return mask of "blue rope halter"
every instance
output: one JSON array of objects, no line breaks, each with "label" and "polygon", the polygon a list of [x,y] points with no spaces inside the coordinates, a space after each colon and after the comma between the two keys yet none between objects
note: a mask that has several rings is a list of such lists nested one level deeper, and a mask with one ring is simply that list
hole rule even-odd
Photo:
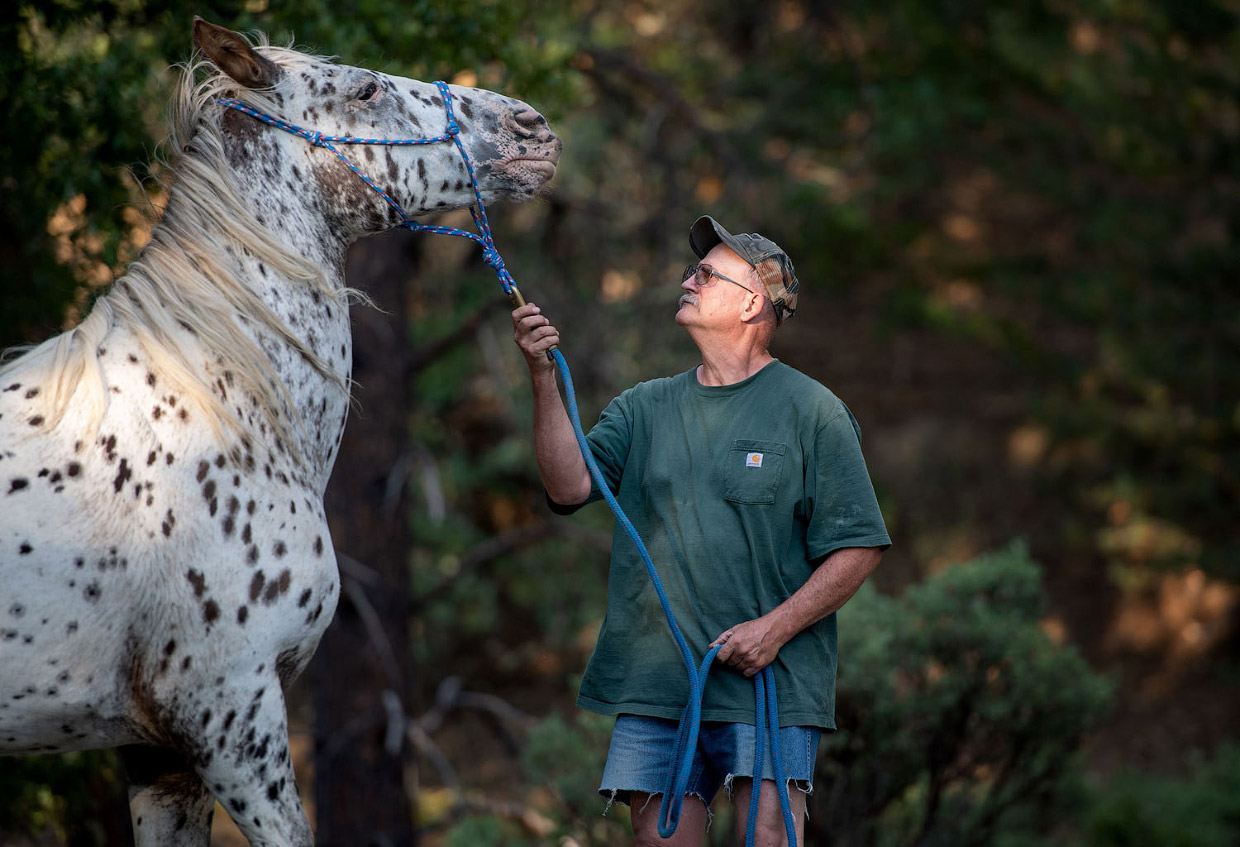
[{"label": "blue rope halter", "polygon": [[[216,102],[220,105],[243,113],[271,126],[302,138],[313,145],[330,151],[398,213],[401,219],[400,226],[414,232],[426,232],[468,238],[482,246],[484,262],[494,270],[505,293],[511,298],[515,283],[494,243],[473,165],[460,138],[460,129],[453,110],[453,97],[446,82],[436,81],[435,85],[442,94],[447,120],[446,132],[438,136],[415,139],[378,139],[341,135],[326,135],[318,131],[307,129],[269,115],[244,102],[231,98],[219,98]],[[469,209],[479,234],[456,228],[424,224],[414,221],[394,198],[369,177],[334,145],[345,144],[388,146],[414,146],[441,143],[450,140],[455,144],[467,169],[476,204]]]},{"label": "blue rope halter", "polygon": [[[448,124],[444,134],[418,139],[370,139],[344,135],[334,136],[303,128],[261,112],[243,101],[221,97],[215,102],[301,138],[334,154],[400,215],[402,227],[414,232],[425,232],[469,238],[482,246],[484,262],[494,270],[505,294],[519,306],[525,302],[495,246],[474,168],[460,137],[460,129],[453,110],[451,93],[445,81],[434,82],[442,95]],[[423,224],[413,220],[398,203],[333,145],[342,144],[409,146],[441,143],[450,140],[456,145],[468,172],[476,203],[469,211],[478,229],[477,234],[456,228]],[[565,390],[567,407],[578,445],[595,484],[639,553],[655,589],[673,637],[685,663],[690,683],[690,695],[678,726],[676,746],[663,791],[658,828],[661,837],[669,838],[677,829],[701,723],[701,709],[706,680],[720,646],[710,649],[699,666],[695,667],[694,656],[678,624],[650,554],[637,531],[610,490],[596,462],[582,428],[572,380],[566,360],[556,347],[547,354],[556,362]],[[746,847],[754,847],[761,780],[767,742],[771,745],[772,764],[789,845],[796,847],[795,823],[791,810],[782,760],[774,673],[768,664],[755,678],[755,753],[753,786],[748,813]]]}]

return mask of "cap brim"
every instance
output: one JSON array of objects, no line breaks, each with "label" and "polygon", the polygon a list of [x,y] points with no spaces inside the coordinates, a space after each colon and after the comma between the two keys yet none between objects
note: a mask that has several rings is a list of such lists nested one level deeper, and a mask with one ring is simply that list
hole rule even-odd
[{"label": "cap brim", "polygon": [[710,216],[701,216],[693,224],[690,229],[689,240],[691,248],[699,258],[703,258],[716,246],[721,243],[727,243],[733,237]]}]

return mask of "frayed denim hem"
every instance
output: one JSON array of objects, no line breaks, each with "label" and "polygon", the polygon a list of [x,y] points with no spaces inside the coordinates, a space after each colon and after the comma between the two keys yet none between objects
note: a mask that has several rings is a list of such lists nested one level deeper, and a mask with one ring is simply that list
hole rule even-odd
[{"label": "frayed denim hem", "polygon": [[[789,778],[786,783],[789,790],[795,787],[799,791],[807,796],[812,796],[814,790],[812,782],[805,780],[800,780]],[[738,775],[734,773],[730,773],[725,776],[723,783],[723,787],[730,801],[734,800],[733,794],[734,784],[734,779],[753,779],[746,775]],[[807,802],[805,810],[805,815],[808,820],[809,814],[809,805]]]},{"label": "frayed denim hem", "polygon": [[[605,818],[616,801],[631,806],[631,800],[632,790],[611,788],[607,789],[600,788],[598,793],[606,798],[606,804],[601,816]],[[707,812],[707,832],[713,820],[713,812],[703,796],[697,792],[686,792],[684,796],[694,798],[701,801]],[[647,793],[647,799],[640,811],[644,811],[650,803],[657,800],[661,804],[662,792],[658,793]]]}]

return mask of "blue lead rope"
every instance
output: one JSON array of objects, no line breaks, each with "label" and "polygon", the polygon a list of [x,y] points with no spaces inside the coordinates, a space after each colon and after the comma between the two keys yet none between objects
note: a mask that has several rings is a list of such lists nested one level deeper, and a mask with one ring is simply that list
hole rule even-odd
[{"label": "blue lead rope", "polygon": [[[424,232],[468,238],[481,246],[485,263],[494,270],[505,294],[518,305],[524,302],[494,243],[474,168],[460,137],[460,131],[452,106],[452,95],[447,84],[441,81],[434,83],[442,94],[447,120],[446,132],[438,136],[419,139],[376,139],[331,135],[303,128],[267,114],[240,100],[219,97],[217,104],[233,109],[331,152],[395,210],[401,218],[401,226],[414,232]],[[476,202],[470,213],[479,230],[477,234],[456,228],[422,224],[410,218],[401,205],[354,164],[334,144],[409,146],[439,143],[451,140],[456,145],[468,172]],[[556,363],[565,389],[568,412],[582,456],[599,491],[640,554],[688,673],[691,692],[678,727],[676,745],[663,793],[658,828],[661,837],[668,838],[677,830],[700,729],[702,701],[707,677],[720,646],[711,648],[696,668],[693,654],[676,620],[671,605],[645,544],[613,495],[594,458],[581,425],[573,384],[565,357],[555,347],[548,354]],[[766,743],[770,743],[774,775],[790,847],[796,847],[795,822],[792,814],[782,760],[774,674],[769,665],[755,676],[755,754],[753,788],[749,805],[746,846],[754,847]]]}]

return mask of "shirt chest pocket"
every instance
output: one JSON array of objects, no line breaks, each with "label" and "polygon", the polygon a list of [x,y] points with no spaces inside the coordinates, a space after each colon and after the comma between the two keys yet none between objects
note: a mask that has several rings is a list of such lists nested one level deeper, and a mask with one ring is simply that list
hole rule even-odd
[{"label": "shirt chest pocket", "polygon": [[776,442],[752,440],[734,440],[729,450],[723,475],[725,500],[741,504],[766,505],[774,503],[783,471],[787,449],[786,445]]}]

